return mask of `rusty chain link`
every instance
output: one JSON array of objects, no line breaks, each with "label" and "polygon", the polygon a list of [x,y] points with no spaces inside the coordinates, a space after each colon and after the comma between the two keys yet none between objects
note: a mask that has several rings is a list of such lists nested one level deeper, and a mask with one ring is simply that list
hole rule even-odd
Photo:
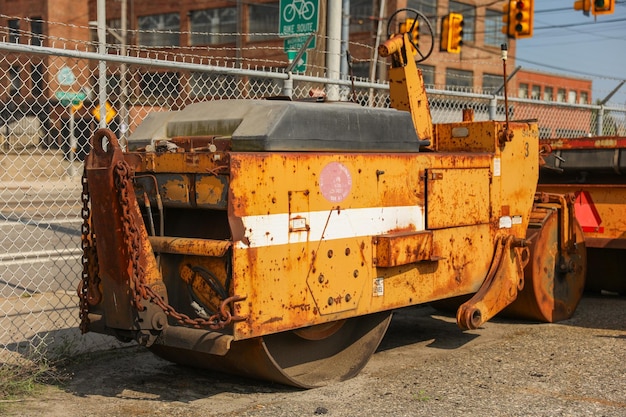
[{"label": "rusty chain link", "polygon": [[140,262],[140,252],[141,238],[136,225],[131,220],[131,205],[128,191],[132,189],[131,181],[132,176],[130,167],[126,161],[122,160],[115,165],[115,185],[118,192],[122,210],[123,238],[131,259],[131,286],[133,306],[139,311],[144,311],[146,307],[142,304],[142,300],[149,300],[161,308],[165,314],[173,318],[181,324],[198,328],[207,327],[213,330],[220,330],[234,321],[240,321],[246,318],[230,314],[231,303],[245,299],[244,297],[236,296],[228,297],[220,303],[220,311],[207,319],[201,318],[191,318],[185,314],[178,311],[164,300],[162,296],[145,283],[145,276],[143,268]]},{"label": "rusty chain link", "polygon": [[90,199],[87,176],[85,167],[81,180],[82,186],[81,198],[82,204],[81,213],[81,217],[83,221],[81,228],[81,246],[83,253],[81,258],[82,266],[81,281],[78,288],[80,329],[83,334],[89,332],[89,304],[98,304],[102,296],[99,292],[99,287],[100,281],[98,273],[98,264],[96,244],[90,222]]}]

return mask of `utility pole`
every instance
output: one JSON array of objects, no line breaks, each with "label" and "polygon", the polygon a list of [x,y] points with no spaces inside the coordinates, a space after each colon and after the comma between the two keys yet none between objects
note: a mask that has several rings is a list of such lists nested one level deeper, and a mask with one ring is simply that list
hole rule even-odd
[{"label": "utility pole", "polygon": [[[327,0],[327,7],[328,12],[327,19],[327,55],[326,59],[327,77],[332,80],[339,80],[340,76],[341,46],[342,5],[341,1],[333,0]],[[339,101],[339,89],[337,84],[329,84],[327,87],[327,98],[331,101]]]},{"label": "utility pole", "polygon": [[[107,96],[106,87],[107,83],[106,70],[106,62],[101,59],[98,66],[99,70],[99,105],[100,115],[99,128],[106,128],[106,108],[105,104],[107,100]],[[98,53],[103,57],[106,53],[106,4],[105,0],[97,0],[97,23],[98,45]]]},{"label": "utility pole", "polygon": [[[125,149],[127,144],[126,135],[129,128],[128,112],[127,103],[128,99],[127,84],[127,67],[126,63],[121,63],[120,67],[120,117],[121,121],[120,126],[120,143],[123,149]],[[121,40],[120,55],[125,57],[127,54],[127,0],[121,0]]]}]

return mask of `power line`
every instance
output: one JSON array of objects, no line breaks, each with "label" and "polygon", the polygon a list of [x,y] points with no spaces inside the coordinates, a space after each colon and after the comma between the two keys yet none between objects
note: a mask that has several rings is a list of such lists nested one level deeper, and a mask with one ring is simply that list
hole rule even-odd
[{"label": "power line", "polygon": [[558,25],[552,25],[541,27],[536,27],[532,30],[546,30],[564,28],[592,25],[612,23],[625,22],[626,18],[619,18],[621,19],[604,20],[600,22],[586,22],[574,23]]},{"label": "power line", "polygon": [[573,73],[590,77],[597,78],[601,78],[609,80],[621,81],[624,79],[621,78],[597,74],[580,71],[569,68],[565,68],[537,62],[517,57],[515,57],[515,62],[523,62],[534,65],[538,66],[566,72]]}]

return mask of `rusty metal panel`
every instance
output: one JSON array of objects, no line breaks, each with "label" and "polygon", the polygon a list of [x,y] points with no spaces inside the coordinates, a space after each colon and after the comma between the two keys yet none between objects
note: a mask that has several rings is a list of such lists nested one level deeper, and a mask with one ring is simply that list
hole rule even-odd
[{"label": "rusty metal panel", "polygon": [[408,232],[378,236],[374,238],[375,252],[375,265],[379,267],[390,267],[408,264],[426,260],[433,260],[438,257],[433,254],[433,249],[432,232],[426,231],[424,232]]},{"label": "rusty metal panel", "polygon": [[498,133],[499,126],[498,122],[489,121],[485,122],[471,122],[440,124],[435,125],[436,137],[436,142],[435,149],[439,151],[454,152],[495,152],[498,147]]},{"label": "rusty metal panel", "polygon": [[205,173],[209,172],[215,174],[227,171],[229,156],[227,153],[219,152],[188,152],[164,153],[144,152],[146,153],[133,152],[124,155],[124,159],[128,162],[135,172],[161,172],[186,173]]},{"label": "rusty metal panel", "polygon": [[312,255],[311,267],[306,278],[306,282],[315,305],[316,311],[322,316],[356,309],[361,297],[365,282],[369,280],[369,269],[367,264],[362,261],[359,240],[334,240],[332,241],[322,241]]},{"label": "rusty metal panel", "polygon": [[195,178],[195,200],[198,208],[226,209],[228,192],[228,177],[220,175],[202,174],[197,174]]},{"label": "rusty metal panel", "polygon": [[188,207],[194,204],[191,193],[192,185],[190,176],[182,174],[144,174],[139,176],[135,180],[135,193],[138,200],[142,201],[144,191],[150,200],[151,204],[157,205],[156,195],[157,189],[164,206],[175,207]]},{"label": "rusty metal panel", "polygon": [[191,198],[190,194],[191,188],[191,183],[190,179],[187,175],[171,174],[160,174],[158,178],[159,180],[159,190],[164,205],[177,206],[189,206],[191,202]]},{"label": "rusty metal panel", "polygon": [[427,192],[426,211],[426,221],[427,229],[435,229],[488,223],[490,216],[490,176],[489,169],[428,169],[426,173],[426,188]]},{"label": "rusty metal panel", "polygon": [[[302,207],[312,211],[329,210],[334,207],[349,208],[361,208],[407,206],[422,206],[424,199],[424,185],[421,167],[429,162],[430,158],[425,154],[367,154],[281,153],[237,153],[231,155],[231,199],[230,203],[234,216],[266,215],[289,212],[294,213]],[[299,196],[293,192],[305,192],[306,189],[310,194]],[[418,230],[422,225],[414,224],[411,230]]]}]

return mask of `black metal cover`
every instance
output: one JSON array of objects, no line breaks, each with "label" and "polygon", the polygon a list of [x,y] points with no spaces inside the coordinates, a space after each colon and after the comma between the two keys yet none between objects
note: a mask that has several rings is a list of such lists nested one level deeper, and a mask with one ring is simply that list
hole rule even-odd
[{"label": "black metal cover", "polygon": [[[420,144],[412,122],[410,113],[393,109],[367,108],[351,103],[323,103],[269,100],[219,100],[192,104],[180,111],[164,114],[163,126],[144,126],[133,139],[142,142],[182,136],[209,136],[213,135],[232,136],[232,151],[338,151],[361,152],[418,152]],[[140,132],[163,134],[167,137],[140,137]],[[158,114],[149,123],[159,124]]]}]

